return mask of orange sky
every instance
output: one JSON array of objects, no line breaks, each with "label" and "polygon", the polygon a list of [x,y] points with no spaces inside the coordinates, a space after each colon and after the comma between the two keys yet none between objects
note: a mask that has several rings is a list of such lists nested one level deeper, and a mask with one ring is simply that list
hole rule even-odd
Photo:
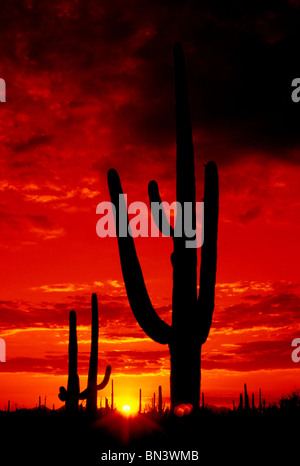
[{"label": "orange sky", "polygon": [[[116,238],[101,239],[96,235],[97,203],[110,200],[106,180],[107,169],[113,167],[118,170],[129,202],[139,200],[147,203],[147,184],[152,179],[157,180],[164,201],[175,201],[175,133],[172,64],[172,45],[175,40],[182,40],[187,55],[196,162],[197,201],[203,197],[203,163],[214,159],[218,165],[220,186],[220,207],[216,302],[211,332],[203,348],[202,367],[202,387],[208,403],[232,406],[246,382],[250,393],[262,388],[263,396],[271,400],[299,386],[299,366],[291,361],[291,340],[300,336],[299,319],[299,139],[294,121],[299,107],[289,101],[290,77],[298,73],[292,63],[295,31],[280,19],[274,6],[273,17],[263,6],[245,16],[240,12],[235,19],[214,5],[203,10],[193,2],[175,5],[171,13],[168,4],[140,7],[132,0],[130,9],[104,2],[40,2],[28,1],[24,1],[21,12],[13,1],[3,11],[6,24],[1,33],[0,74],[7,82],[7,103],[0,103],[0,242],[1,254],[0,285],[0,337],[6,339],[7,363],[0,363],[0,410],[10,398],[12,405],[31,407],[47,394],[47,405],[59,407],[58,388],[67,383],[68,315],[71,308],[77,311],[80,384],[84,389],[88,372],[91,292],[98,293],[100,322],[99,378],[103,377],[105,365],[111,364],[117,405],[138,403],[138,388],[143,388],[144,403],[150,403],[152,394],[162,384],[166,402],[169,395],[169,363],[168,348],[150,341],[142,332],[131,313],[123,284]],[[143,238],[135,242],[150,297],[159,315],[170,323],[172,285],[170,256],[173,242],[168,238]],[[285,12],[292,17],[299,13],[295,3]],[[110,397],[110,385],[100,394]]]}]

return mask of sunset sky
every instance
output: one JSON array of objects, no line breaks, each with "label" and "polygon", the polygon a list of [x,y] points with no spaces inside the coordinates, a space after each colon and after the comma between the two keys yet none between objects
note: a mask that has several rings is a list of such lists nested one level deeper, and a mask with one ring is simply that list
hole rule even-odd
[{"label": "sunset sky", "polygon": [[[64,404],[58,399],[59,386],[67,384],[68,320],[70,309],[77,312],[80,387],[86,388],[90,347],[91,293],[98,294],[100,323],[99,358],[99,381],[108,363],[112,366],[116,403],[137,406],[139,387],[143,390],[144,404],[149,403],[153,393],[162,384],[165,402],[169,397],[169,347],[152,342],[139,327],[130,310],[123,282],[116,238],[99,238],[96,234],[98,202],[110,200],[107,184],[107,169],[116,168],[129,202],[140,201],[148,203],[148,181],[156,179],[164,201],[175,202],[175,128],[172,48],[175,41],[182,41],[187,63],[195,153],[197,201],[203,198],[204,163],[213,159],[219,168],[220,204],[217,276],[215,308],[210,335],[202,350],[202,386],[207,403],[230,407],[247,382],[249,394],[261,392],[268,402],[300,387],[299,366],[291,360],[291,341],[300,335],[299,315],[300,293],[299,263],[300,209],[299,197],[300,105],[291,101],[291,81],[300,75],[299,49],[300,41],[300,1],[166,1],[13,0],[1,3],[0,54],[0,77],[6,80],[7,92],[6,103],[0,103],[0,337],[6,341],[7,363],[0,363],[0,410],[10,398],[12,407],[32,407],[47,395],[47,406],[58,408]],[[172,271],[170,257],[173,242],[170,238],[139,238],[135,242],[148,291],[155,309],[167,322],[171,322]],[[99,396],[110,396],[110,384]]]}]

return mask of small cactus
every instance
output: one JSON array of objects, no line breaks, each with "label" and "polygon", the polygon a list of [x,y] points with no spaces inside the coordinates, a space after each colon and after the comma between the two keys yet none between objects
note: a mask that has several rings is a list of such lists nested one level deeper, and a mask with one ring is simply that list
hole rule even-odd
[{"label": "small cactus", "polygon": [[252,393],[252,409],[255,410],[255,402],[254,393]]},{"label": "small cactus", "polygon": [[66,402],[66,410],[69,412],[77,412],[78,408],[78,400],[87,400],[86,411],[90,416],[95,417],[97,412],[97,391],[105,388],[109,381],[111,370],[111,366],[106,366],[105,375],[102,382],[97,385],[98,359],[98,346],[99,324],[97,294],[92,294],[92,321],[91,344],[91,350],[90,357],[87,389],[80,393],[79,386],[79,379],[77,373],[77,345],[76,322],[76,315],[75,311],[71,311],[69,321],[70,325],[69,330],[69,370],[67,391],[64,387],[60,387],[59,400]]},{"label": "small cactus", "polygon": [[159,414],[162,414],[163,412],[163,405],[162,392],[162,388],[163,387],[159,386],[158,391],[158,410]]},{"label": "small cactus", "polygon": [[247,392],[247,386],[248,385],[244,384],[244,407],[247,411],[250,408],[249,399]]},{"label": "small cactus", "polygon": [[139,389],[139,413],[143,412],[142,411],[142,389]]},{"label": "small cactus", "polygon": [[243,410],[243,395],[241,392],[240,394],[239,409],[239,410]]},{"label": "small cactus", "polygon": [[259,388],[259,408],[258,408],[260,412],[261,412],[263,408],[262,405],[261,388],[260,390]]}]

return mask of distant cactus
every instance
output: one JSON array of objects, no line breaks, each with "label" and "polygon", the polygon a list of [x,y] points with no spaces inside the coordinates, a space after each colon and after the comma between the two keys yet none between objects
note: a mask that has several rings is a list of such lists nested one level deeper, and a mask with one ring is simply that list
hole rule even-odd
[{"label": "distant cactus", "polygon": [[261,388],[260,390],[259,388],[259,406],[258,408],[260,412],[261,412],[263,408],[262,405]]},{"label": "distant cactus", "polygon": [[76,323],[76,315],[75,311],[71,311],[69,321],[70,325],[69,330],[69,370],[67,391],[64,387],[60,387],[60,391],[59,395],[60,400],[66,402],[66,409],[70,412],[77,412],[78,408],[78,400],[87,400],[86,411],[88,415],[95,417],[97,412],[97,391],[105,388],[109,381],[111,370],[111,366],[106,366],[105,375],[103,381],[97,385],[98,359],[98,346],[99,324],[97,294],[92,294],[92,320],[91,343],[91,350],[90,357],[87,389],[80,393],[79,386],[79,379],[77,373],[77,346]]},{"label": "distant cactus", "polygon": [[143,412],[142,411],[142,389],[139,389],[139,413]]},{"label": "distant cactus", "polygon": [[243,410],[243,395],[241,392],[240,394],[239,409],[239,410]]},{"label": "distant cactus", "polygon": [[247,386],[248,385],[244,384],[244,405],[245,409],[249,410],[248,409],[250,408],[249,399],[247,392]]},{"label": "distant cactus", "polygon": [[71,310],[69,317],[69,353],[68,376],[68,380],[67,391],[69,396],[66,400],[66,412],[76,412],[78,409],[78,399],[80,391],[79,378],[77,372],[77,363],[78,347],[77,343],[76,320],[76,314],[74,310]]},{"label": "distant cactus", "polygon": [[[186,248],[187,236],[177,237],[174,233],[174,229],[170,228],[173,239],[174,251],[171,256],[173,272],[172,326],[167,325],[156,313],[148,295],[132,237],[119,235],[119,201],[125,205],[121,183],[117,172],[112,168],[108,173],[108,183],[112,202],[116,209],[116,226],[121,264],[126,290],[131,308],[138,323],[148,336],[158,343],[169,345],[171,360],[171,409],[181,404],[192,404],[195,408],[199,408],[200,398],[200,372],[201,348],[208,336],[211,324],[214,304],[217,252],[218,206],[218,177],[217,168],[214,162],[208,162],[205,168],[204,207],[204,242],[201,252],[200,285],[199,295],[197,297],[197,248]],[[193,229],[196,225],[195,200],[195,175],[193,145],[184,54],[180,44],[175,44],[174,52],[177,152],[177,200],[180,204],[184,215],[184,203],[189,202],[192,206]],[[161,202],[157,184],[153,180],[149,185],[150,202]],[[166,215],[162,213],[165,224]]]},{"label": "distant cactus", "polygon": [[163,387],[159,386],[158,391],[158,411],[161,415],[163,412],[163,407],[162,392],[162,388]]},{"label": "distant cactus", "polygon": [[111,410],[115,409],[114,408],[114,387],[113,380],[111,380]]}]

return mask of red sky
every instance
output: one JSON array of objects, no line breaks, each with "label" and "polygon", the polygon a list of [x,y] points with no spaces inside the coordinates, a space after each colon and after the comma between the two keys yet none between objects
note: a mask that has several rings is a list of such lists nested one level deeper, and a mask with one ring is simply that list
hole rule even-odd
[{"label": "red sky", "polygon": [[[260,388],[268,401],[299,387],[299,366],[291,361],[291,340],[300,336],[299,317],[299,131],[297,127],[300,108],[290,100],[292,79],[300,75],[299,65],[294,61],[300,36],[297,27],[299,12],[298,2],[252,2],[248,11],[232,0],[223,8],[220,2],[143,2],[143,7],[135,0],[126,2],[66,1],[27,1],[10,1],[3,7],[0,48],[0,75],[7,84],[7,103],[0,103],[0,244],[1,251],[0,288],[0,337],[6,339],[7,362],[0,365],[0,410],[10,398],[12,405],[31,407],[47,394],[47,405],[62,405],[57,396],[59,387],[67,382],[68,313],[72,308],[77,311],[80,387],[85,388],[89,360],[90,298],[92,292],[98,292],[100,324],[99,378],[103,376],[105,364],[112,364],[117,405],[137,403],[139,387],[143,389],[145,404],[161,384],[167,402],[169,386],[169,363],[168,348],[150,341],[136,323],[129,307],[122,279],[116,238],[101,239],[96,235],[97,203],[109,200],[106,178],[108,168],[117,168],[129,202],[139,200],[147,203],[147,185],[152,178],[158,181],[163,199],[169,202],[175,201],[175,131],[172,62],[172,46],[175,40],[182,41],[187,58],[196,160],[197,201],[203,197],[203,163],[214,159],[218,165],[220,186],[220,208],[216,300],[211,333],[203,348],[202,367],[202,388],[209,404],[229,405],[237,399],[245,381],[251,394]],[[169,323],[171,318],[172,272],[170,260],[172,241],[167,238],[135,240],[148,291],[157,312]],[[100,394],[108,397],[110,387]]]}]

